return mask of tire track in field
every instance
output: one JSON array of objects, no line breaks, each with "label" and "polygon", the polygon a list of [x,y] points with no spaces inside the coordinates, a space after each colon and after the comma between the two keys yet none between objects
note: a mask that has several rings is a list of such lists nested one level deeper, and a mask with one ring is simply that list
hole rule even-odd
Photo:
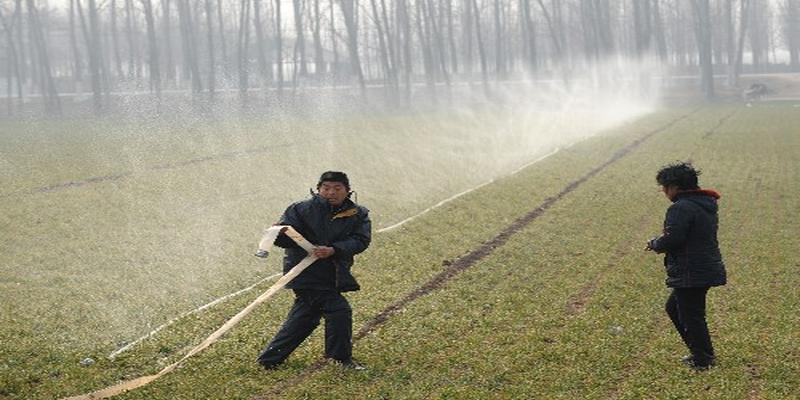
[{"label": "tire track in field", "polygon": [[[254,154],[266,153],[273,150],[295,146],[296,145],[287,143],[278,145],[261,146],[249,149],[226,152],[213,155],[203,156],[192,158],[187,160],[170,162],[159,164],[143,168],[144,171],[162,171],[175,169],[213,161],[237,159]],[[135,174],[133,171],[126,171],[121,173],[98,176],[52,184],[31,189],[14,191],[8,193],[0,194],[0,198],[6,198],[18,195],[31,195],[54,192],[66,189],[81,187],[93,184],[122,180],[131,177]]]},{"label": "tire track in field", "polygon": [[[418,298],[431,293],[441,288],[457,275],[493,253],[495,249],[501,247],[514,235],[546,212],[550,208],[583,184],[636,149],[649,139],[657,134],[666,130],[700,110],[699,107],[668,122],[662,126],[652,130],[615,152],[608,160],[593,168],[581,177],[570,183],[554,196],[546,198],[539,206],[520,217],[510,224],[494,237],[465,255],[445,264],[445,268],[422,285],[411,291],[395,302],[389,305],[367,322],[353,337],[353,343],[372,333],[392,317]],[[261,395],[252,396],[252,400],[265,400],[279,395],[288,389],[297,385],[305,380],[328,364],[325,360],[319,360],[307,368],[300,374],[283,382]]]},{"label": "tire track in field", "polygon": [[717,132],[720,127],[730,118],[735,114],[735,110],[731,111],[721,118],[719,120],[716,124],[704,133],[703,138],[706,139],[708,138]]}]

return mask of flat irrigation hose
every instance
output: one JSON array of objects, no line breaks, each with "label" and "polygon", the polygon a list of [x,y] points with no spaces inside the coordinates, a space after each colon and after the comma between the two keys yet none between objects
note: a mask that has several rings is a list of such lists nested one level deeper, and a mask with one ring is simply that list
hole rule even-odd
[{"label": "flat irrigation hose", "polygon": [[284,233],[301,247],[308,252],[308,256],[303,259],[277,281],[267,290],[208,337],[201,343],[192,349],[178,361],[166,367],[154,375],[145,376],[122,382],[118,384],[86,394],[66,398],[63,400],[81,400],[104,399],[144,386],[164,375],[174,370],[189,358],[207,348],[238,323],[257,306],[270,298],[315,261],[317,257],[312,254],[315,246],[308,241],[293,228],[289,226],[276,225],[267,229],[259,244],[259,252],[268,252],[279,234],[285,229]]}]

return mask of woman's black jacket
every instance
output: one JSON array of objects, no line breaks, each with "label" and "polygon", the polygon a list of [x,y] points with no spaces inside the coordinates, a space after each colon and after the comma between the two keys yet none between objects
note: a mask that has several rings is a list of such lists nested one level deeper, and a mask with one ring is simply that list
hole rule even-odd
[{"label": "woman's black jacket", "polygon": [[718,209],[717,200],[720,196],[717,192],[710,190],[693,190],[678,193],[667,211],[662,234],[649,242],[649,247],[658,253],[665,253],[664,263],[667,275],[666,282],[667,286],[675,288],[706,287],[726,285],[726,272],[717,240],[718,220]]}]

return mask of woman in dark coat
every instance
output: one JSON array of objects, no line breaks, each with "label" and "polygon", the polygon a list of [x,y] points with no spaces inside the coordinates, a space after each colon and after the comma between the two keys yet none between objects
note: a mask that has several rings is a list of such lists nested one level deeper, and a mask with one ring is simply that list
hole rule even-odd
[{"label": "woman in dark coat", "polygon": [[668,199],[674,203],[667,209],[663,233],[648,242],[647,249],[665,255],[664,260],[667,275],[666,285],[673,289],[666,303],[666,311],[691,354],[683,358],[683,362],[697,370],[704,370],[715,364],[715,355],[706,320],[706,295],[710,287],[726,285],[726,272],[717,241],[718,219],[717,200],[721,197],[716,191],[700,189],[697,177],[701,173],[688,163],[677,163],[662,168],[658,173],[656,179]]}]

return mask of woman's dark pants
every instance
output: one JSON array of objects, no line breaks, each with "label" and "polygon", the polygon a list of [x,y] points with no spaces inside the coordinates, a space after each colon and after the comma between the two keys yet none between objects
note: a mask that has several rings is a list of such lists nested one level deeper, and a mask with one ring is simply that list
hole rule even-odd
[{"label": "woman's dark pants", "polygon": [[666,311],[683,341],[691,352],[695,365],[704,366],[711,364],[715,356],[706,320],[706,295],[709,287],[702,287],[698,288],[674,288],[666,303]]}]

